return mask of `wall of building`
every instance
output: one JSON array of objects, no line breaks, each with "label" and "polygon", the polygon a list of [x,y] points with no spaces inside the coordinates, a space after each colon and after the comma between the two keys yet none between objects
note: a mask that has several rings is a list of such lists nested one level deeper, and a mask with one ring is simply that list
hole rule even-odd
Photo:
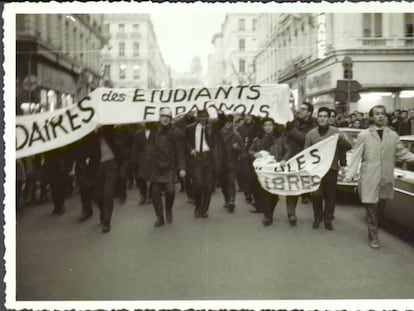
[{"label": "wall of building", "polygon": [[102,61],[104,66],[106,66],[111,83],[115,87],[136,87],[148,89],[169,87],[171,83],[169,68],[164,62],[156,38],[150,18],[148,14],[109,14],[104,16],[105,29],[110,39],[109,43],[106,48],[102,51]]},{"label": "wall of building", "polygon": [[[87,14],[18,14],[16,18],[16,68],[17,72],[16,81],[16,108],[18,114],[52,110],[70,105],[86,95],[92,90],[100,85],[102,79],[100,63],[100,52],[107,39],[102,34],[102,16],[98,14],[93,15]],[[29,75],[34,82],[32,89],[25,87]]]}]

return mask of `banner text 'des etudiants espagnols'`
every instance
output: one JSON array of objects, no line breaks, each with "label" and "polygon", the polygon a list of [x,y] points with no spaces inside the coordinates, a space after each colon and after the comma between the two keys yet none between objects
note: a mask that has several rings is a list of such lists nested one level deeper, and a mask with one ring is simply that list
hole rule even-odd
[{"label": "banner text 'des etudiants espagnols'", "polygon": [[97,88],[75,105],[53,111],[24,116],[16,116],[16,149],[17,159],[58,148],[76,141],[90,133],[97,125],[116,124],[126,124],[155,121],[159,120],[159,110],[164,107],[170,107],[174,117],[201,109],[211,109],[220,110],[230,113],[238,113],[250,114],[260,117],[272,117],[277,123],[284,124],[294,118],[289,105],[290,92],[287,84],[255,85],[222,86],[211,88],[187,88],[143,90],[138,88]]}]

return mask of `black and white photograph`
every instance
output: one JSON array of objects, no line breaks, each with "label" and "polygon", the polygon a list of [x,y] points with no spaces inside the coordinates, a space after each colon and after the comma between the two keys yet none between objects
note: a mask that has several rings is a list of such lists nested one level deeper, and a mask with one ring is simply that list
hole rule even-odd
[{"label": "black and white photograph", "polygon": [[5,151],[4,212],[6,309],[60,310],[163,309],[293,309],[314,310],[411,309],[414,302],[414,3],[207,3],[47,2],[43,3],[6,3],[3,10],[4,36],[4,97]]}]

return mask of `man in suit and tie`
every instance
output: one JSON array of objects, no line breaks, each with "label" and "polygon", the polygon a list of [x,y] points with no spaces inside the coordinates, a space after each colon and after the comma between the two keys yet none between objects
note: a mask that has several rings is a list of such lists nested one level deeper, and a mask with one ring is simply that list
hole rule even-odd
[{"label": "man in suit and tie", "polygon": [[193,173],[193,194],[195,202],[195,217],[207,218],[211,195],[213,191],[215,182],[214,169],[213,149],[215,148],[219,128],[220,124],[224,124],[223,119],[223,114],[219,114],[219,121],[215,124],[209,121],[209,115],[207,110],[199,110],[197,114],[197,122],[189,125],[186,129],[186,133],[188,148],[191,157]]}]

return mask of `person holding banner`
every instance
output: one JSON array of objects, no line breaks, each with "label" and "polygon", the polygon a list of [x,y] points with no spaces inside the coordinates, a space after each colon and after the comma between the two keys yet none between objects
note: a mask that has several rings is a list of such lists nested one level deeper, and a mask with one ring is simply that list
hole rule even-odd
[{"label": "person holding banner", "polygon": [[149,147],[150,160],[148,164],[151,166],[149,181],[151,182],[150,189],[154,209],[157,219],[154,225],[156,227],[164,226],[164,217],[162,197],[162,191],[165,191],[165,203],[166,219],[168,223],[172,223],[173,217],[172,210],[175,197],[175,185],[177,170],[179,171],[179,177],[184,178],[186,174],[186,169],[184,143],[184,135],[179,129],[172,125],[172,112],[170,108],[166,107],[160,109],[159,117],[160,121],[158,128],[153,131],[150,136]]},{"label": "person holding banner", "polygon": [[195,203],[195,210],[194,214],[196,218],[198,217],[207,218],[211,195],[214,189],[215,180],[214,169],[215,165],[214,158],[214,148],[216,148],[218,131],[219,131],[224,123],[223,113],[218,113],[219,119],[217,123],[208,122],[209,118],[209,114],[207,110],[199,110],[197,114],[197,122],[186,127],[187,146],[191,157],[191,161],[193,184],[193,195]]},{"label": "person holding banner", "polygon": [[364,130],[359,134],[358,139],[354,147],[355,151],[351,160],[348,171],[346,174],[346,179],[350,180],[357,170],[361,161],[360,174],[360,178],[358,188],[361,201],[366,211],[366,219],[368,230],[369,246],[375,249],[379,248],[378,231],[378,223],[381,218],[385,205],[386,199],[392,199],[394,192],[394,173],[395,157],[399,160],[414,163],[414,154],[407,150],[401,142],[397,133],[385,125],[386,123],[386,108],[382,105],[378,105],[371,108],[369,112],[369,116],[373,122],[372,126]]},{"label": "person holding banner", "polygon": [[[288,122],[287,127],[287,141],[289,145],[292,157],[304,150],[305,141],[307,133],[312,129],[316,127],[316,121],[312,118],[313,110],[313,105],[308,102],[303,102],[299,107],[295,120],[292,122]],[[296,209],[299,197],[300,196],[286,196],[286,205],[288,220],[291,226],[295,226],[297,223]]]},{"label": "person holding banner", "polygon": [[[253,157],[256,158],[261,156],[260,151],[268,151],[275,159],[283,167],[290,155],[289,147],[286,141],[286,136],[281,133],[274,133],[275,124],[272,118],[263,118],[263,125],[264,135],[260,138],[256,139],[249,150],[249,154]],[[264,212],[263,226],[272,226],[274,210],[279,200],[279,196],[271,193],[262,188],[258,180],[256,178],[255,193],[256,202],[255,203],[257,212]]]},{"label": "person holding banner", "polygon": [[238,133],[233,123],[233,116],[228,114],[225,125],[220,129],[218,139],[220,151],[220,161],[221,165],[220,174],[220,182],[225,201],[224,208],[227,208],[230,213],[234,213],[235,205],[236,185],[235,184],[240,155],[244,152],[244,146],[242,138]]},{"label": "person holding banner", "polygon": [[[322,179],[319,187],[317,191],[313,193],[312,202],[313,203],[314,217],[313,228],[318,229],[323,219],[326,230],[333,230],[332,221],[334,213],[336,188],[338,172],[340,165],[344,167],[347,163],[339,163],[341,159],[346,159],[345,155],[339,155],[340,151],[344,153],[352,148],[352,146],[341,132],[335,127],[329,125],[330,109],[326,107],[322,107],[318,109],[317,119],[318,127],[313,129],[306,134],[305,145],[305,149],[335,134],[339,134],[338,142],[333,161],[329,170]],[[323,205],[323,201],[325,201],[324,207]]]}]

